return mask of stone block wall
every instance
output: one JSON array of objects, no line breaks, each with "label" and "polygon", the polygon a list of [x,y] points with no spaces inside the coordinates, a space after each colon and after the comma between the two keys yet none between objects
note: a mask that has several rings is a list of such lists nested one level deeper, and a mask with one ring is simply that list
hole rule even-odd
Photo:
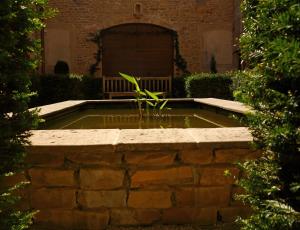
[{"label": "stone block wall", "polygon": [[[233,163],[242,160],[257,157],[257,154],[248,148],[248,144],[244,142],[238,143],[206,143],[194,145],[188,144],[146,145],[118,144],[110,148],[106,146],[28,146],[28,162],[32,167],[24,174],[31,183],[24,196],[24,202],[28,207],[40,210],[35,219],[35,226],[39,229],[100,229],[109,226],[126,226],[168,224],[182,224],[213,225],[220,223],[233,222],[237,216],[246,216],[250,210],[234,199],[234,195],[242,191],[234,184],[240,173]],[[224,176],[224,170],[229,170],[230,175]]]},{"label": "stone block wall", "polygon": [[[88,41],[90,34],[94,34],[100,30],[127,23],[141,23],[157,25],[176,31],[179,36],[181,54],[186,59],[190,72],[194,72],[209,71],[211,56],[214,55],[217,62],[217,67],[219,72],[235,69],[238,67],[237,39],[240,33],[240,19],[239,6],[240,0],[189,0],[185,1],[181,0],[113,0],[73,0],[50,0],[48,5],[58,10],[58,14],[53,18],[47,21],[47,26],[45,30],[45,66],[46,72],[53,72],[53,68],[57,60],[64,60],[68,62],[71,72],[84,74],[88,73],[89,67],[95,63],[94,56],[97,50],[96,44]],[[137,16],[135,8],[139,4],[140,12]],[[101,74],[101,64],[99,67]]]}]

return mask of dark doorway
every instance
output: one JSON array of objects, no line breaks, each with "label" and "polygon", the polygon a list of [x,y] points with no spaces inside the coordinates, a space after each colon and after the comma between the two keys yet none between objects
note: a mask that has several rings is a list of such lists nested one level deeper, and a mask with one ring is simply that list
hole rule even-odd
[{"label": "dark doorway", "polygon": [[104,31],[103,32],[102,42],[103,46],[103,67],[102,72],[104,76],[119,76],[119,72],[127,73],[135,76],[148,77],[165,77],[173,75],[173,54],[174,50],[173,43],[173,35],[172,31],[161,27],[149,24],[125,24],[110,28]]}]

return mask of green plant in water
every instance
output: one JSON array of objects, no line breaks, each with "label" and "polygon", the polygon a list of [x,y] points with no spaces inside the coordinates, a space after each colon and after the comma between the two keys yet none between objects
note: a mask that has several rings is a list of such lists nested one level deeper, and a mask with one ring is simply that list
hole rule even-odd
[{"label": "green plant in water", "polygon": [[159,98],[159,96],[163,94],[160,92],[151,92],[145,89],[146,90],[142,91],[138,83],[139,79],[138,79],[133,76],[128,75],[123,73],[119,73],[123,78],[129,82],[134,85],[136,94],[135,97],[136,102],[137,102],[139,113],[140,118],[144,117],[143,116],[143,105],[144,101],[146,104],[146,108],[152,107],[154,113],[153,114],[160,116],[162,115],[162,111],[169,108],[166,107],[168,100]]}]

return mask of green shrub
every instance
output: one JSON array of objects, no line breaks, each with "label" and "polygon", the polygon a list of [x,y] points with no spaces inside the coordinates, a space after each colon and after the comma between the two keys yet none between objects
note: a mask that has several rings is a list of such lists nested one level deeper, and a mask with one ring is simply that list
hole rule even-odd
[{"label": "green shrub", "polygon": [[83,99],[88,99],[86,100],[93,99],[102,99],[103,95],[102,90],[102,79],[100,78],[96,78],[88,76],[84,76],[82,79],[81,84],[81,92],[83,95]]},{"label": "green shrub", "polygon": [[216,74],[202,73],[200,74],[195,74],[186,78],[185,84],[185,88],[187,95],[187,97],[198,98],[206,98],[211,97],[225,99],[232,99],[232,95],[231,86],[232,82],[231,77],[225,74]]},{"label": "green shrub", "polygon": [[31,129],[37,126],[38,120],[36,111],[28,111],[28,104],[31,93],[29,89],[30,82],[29,73],[33,72],[38,66],[38,56],[40,55],[39,42],[33,39],[33,33],[41,30],[44,26],[43,22],[48,14],[45,8],[47,1],[35,0],[18,1],[14,0],[2,0],[0,6],[0,186],[0,229],[11,230],[19,230],[28,229],[34,214],[31,210],[25,211],[21,211],[16,202],[21,198],[16,195],[20,193],[19,188],[23,186],[21,182],[13,186],[4,186],[3,181],[9,176],[17,173],[24,169],[25,147],[28,143]]},{"label": "green shrub", "polygon": [[95,99],[102,99],[102,83],[101,79],[97,78],[93,78],[88,76],[82,76],[71,74],[70,77],[66,75],[51,75],[35,75],[31,78],[32,84],[31,89],[38,94],[34,97],[33,97],[30,103],[31,107],[60,102],[62,101],[69,100]]},{"label": "green shrub", "polygon": [[300,229],[300,128],[300,87],[300,32],[299,28],[300,8],[300,0],[270,0],[258,1],[251,0],[242,2],[242,9],[244,17],[244,31],[240,45],[244,62],[249,66],[244,75],[245,79],[235,94],[239,100],[249,105],[254,109],[255,113],[249,114],[247,122],[253,135],[256,147],[262,151],[262,157],[254,161],[250,161],[240,164],[246,175],[239,183],[245,190],[246,194],[239,197],[253,208],[253,213],[250,217],[241,221],[243,230],[262,229],[267,230]]}]

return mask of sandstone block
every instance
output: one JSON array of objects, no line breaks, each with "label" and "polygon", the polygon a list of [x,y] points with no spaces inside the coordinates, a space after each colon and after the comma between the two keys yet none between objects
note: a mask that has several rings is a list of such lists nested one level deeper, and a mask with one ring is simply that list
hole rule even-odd
[{"label": "sandstone block", "polygon": [[[211,166],[213,167],[206,167],[201,170],[201,173],[200,184],[206,186],[212,186],[217,185],[215,186],[222,185],[229,185],[234,184],[234,183],[238,178],[239,174],[239,170],[237,168],[231,167],[217,167]],[[230,175],[225,175],[225,171],[229,171],[230,173]]]},{"label": "sandstone block", "polygon": [[128,164],[141,165],[159,165],[157,166],[164,165],[169,165],[173,163],[175,158],[175,152],[168,152],[155,151],[151,152],[141,152],[133,153],[133,152],[125,154],[125,159]]},{"label": "sandstone block", "polygon": [[111,224],[114,225],[120,226],[129,225],[149,225],[154,223],[160,219],[160,212],[159,210],[151,209],[112,209],[111,214]]},{"label": "sandstone block", "polygon": [[217,212],[215,208],[189,208],[185,207],[187,208],[172,208],[164,210],[163,209],[162,222],[165,224],[191,224],[208,225],[212,225],[216,223]]},{"label": "sandstone block", "polygon": [[89,149],[81,151],[76,151],[66,155],[66,158],[72,162],[80,164],[97,165],[112,165],[121,164],[121,159],[122,155],[114,152],[113,151],[109,152],[105,151],[100,148],[96,148],[94,149]]},{"label": "sandstone block", "polygon": [[38,189],[36,190],[32,190],[31,195],[31,204],[33,208],[40,209],[56,208],[63,209],[72,209],[76,207],[76,201],[75,190],[57,189]]},{"label": "sandstone block", "polygon": [[195,207],[225,206],[228,206],[230,201],[230,186],[223,186],[221,187],[208,187],[188,188],[184,188],[176,192],[176,203],[178,207],[186,206]]},{"label": "sandstone block", "polygon": [[181,154],[181,158],[184,163],[195,164],[208,164],[212,162],[212,157],[213,157],[212,153],[212,149],[209,147],[205,148],[203,148],[188,150],[183,150]]},{"label": "sandstone block", "polygon": [[84,169],[80,170],[80,184],[81,188],[88,189],[114,189],[119,188],[123,186],[124,176],[124,171],[120,170],[100,169]]},{"label": "sandstone block", "polygon": [[98,208],[103,207],[107,208],[118,207],[125,207],[126,203],[126,192],[125,190],[121,190],[119,191],[81,191],[79,194],[79,203],[85,208]]},{"label": "sandstone block", "polygon": [[171,192],[167,191],[130,191],[129,196],[128,202],[128,206],[134,208],[167,208],[171,207]]},{"label": "sandstone block", "polygon": [[74,171],[72,170],[61,170],[41,169],[34,168],[29,170],[29,174],[31,178],[31,182],[33,186],[45,186],[49,187],[54,186],[74,186],[76,185],[74,175]]},{"label": "sandstone block", "polygon": [[61,152],[54,148],[48,147],[44,147],[30,146],[26,148],[27,154],[25,161],[29,164],[31,165],[38,166],[57,167],[62,166],[64,163],[64,153]]},{"label": "sandstone block", "polygon": [[189,184],[193,184],[194,181],[192,168],[190,167],[178,167],[174,168],[165,169],[157,170],[146,170],[138,171],[132,176],[131,181],[131,187],[135,188],[140,187],[145,187],[149,185],[168,185]]},{"label": "sandstone block", "polygon": [[63,210],[52,209],[48,210],[41,210],[35,217],[35,221],[36,225],[42,229],[44,228],[49,229],[49,226],[51,226],[51,229],[66,229],[83,230],[83,229],[87,230],[104,229],[108,224],[109,219],[109,215],[108,211],[104,210],[99,210],[96,212],[87,211],[67,210]]},{"label": "sandstone block", "polygon": [[245,148],[246,149],[240,149],[236,148],[238,149],[219,149],[215,151],[215,162],[218,163],[232,163],[241,162],[247,160],[255,159],[259,157],[259,153],[260,152],[249,149]]}]

